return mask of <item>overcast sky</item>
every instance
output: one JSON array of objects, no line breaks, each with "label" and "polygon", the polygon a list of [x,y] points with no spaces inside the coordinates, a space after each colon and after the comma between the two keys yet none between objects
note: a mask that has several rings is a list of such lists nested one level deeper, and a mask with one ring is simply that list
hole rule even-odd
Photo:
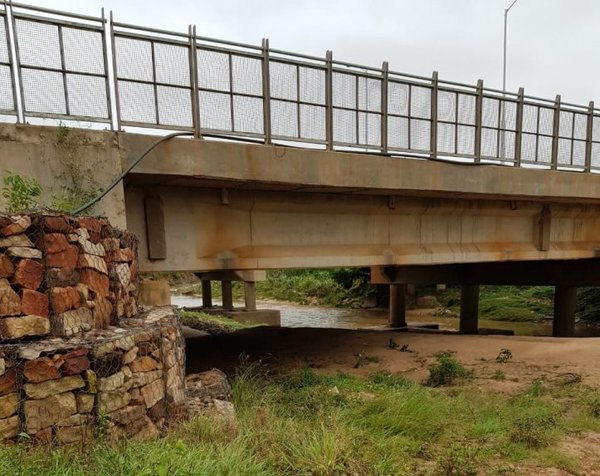
[{"label": "overcast sky", "polygon": [[[269,37],[271,47],[321,56],[331,48],[335,59],[378,67],[384,59],[388,61],[392,70],[429,76],[433,70],[439,71],[440,78],[472,84],[481,78],[488,87],[502,88],[503,11],[512,0],[172,0],[23,0],[30,4],[82,13],[98,15],[102,6],[114,12],[115,20],[171,30],[186,31],[188,23],[196,24],[199,35],[259,44],[262,37]],[[516,90],[520,86],[525,88],[526,94],[551,98],[560,93],[564,101],[586,104],[593,99],[600,105],[599,45],[600,0],[518,0],[509,13],[507,89]]]}]

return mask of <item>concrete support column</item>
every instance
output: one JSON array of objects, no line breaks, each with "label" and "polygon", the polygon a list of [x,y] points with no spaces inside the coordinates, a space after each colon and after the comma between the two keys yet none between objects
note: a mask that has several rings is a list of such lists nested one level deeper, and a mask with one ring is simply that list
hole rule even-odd
[{"label": "concrete support column", "polygon": [[246,311],[256,311],[256,289],[255,282],[249,281],[244,281],[244,285],[245,307]]},{"label": "concrete support column", "polygon": [[202,289],[202,303],[203,307],[208,308],[213,307],[212,298],[211,281],[209,280],[203,280],[201,281]]},{"label": "concrete support column", "polygon": [[461,289],[461,300],[460,315],[459,332],[462,334],[478,334],[478,319],[479,297],[479,293],[480,289],[479,285],[463,285]]},{"label": "concrete support column", "polygon": [[390,284],[389,289],[390,294],[389,309],[389,323],[390,327],[406,327],[406,316],[405,312],[406,306],[406,296],[407,284]]},{"label": "concrete support column", "polygon": [[575,320],[576,298],[576,292],[577,288],[573,286],[555,286],[553,328],[552,333],[553,337],[571,337],[575,335]]},{"label": "concrete support column", "polygon": [[233,310],[233,300],[232,285],[232,281],[221,280],[222,298],[222,304],[224,310]]}]

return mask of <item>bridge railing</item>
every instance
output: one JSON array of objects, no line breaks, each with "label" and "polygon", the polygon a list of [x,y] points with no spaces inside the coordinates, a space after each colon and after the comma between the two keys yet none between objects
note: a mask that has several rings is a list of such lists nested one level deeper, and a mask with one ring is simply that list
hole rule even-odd
[{"label": "bridge railing", "polygon": [[554,100],[526,96],[522,88],[516,93],[484,87],[483,81],[470,85],[439,79],[436,71],[430,78],[393,71],[385,61],[379,69],[334,60],[330,50],[323,58],[273,49],[265,39],[260,46],[208,38],[197,35],[195,27],[190,26],[186,34],[116,22],[112,18],[85,16],[15,3],[0,3],[0,115],[25,122],[30,118],[49,118],[109,124],[112,129],[137,128],[193,131],[197,137],[245,138],[266,143],[299,144],[309,147],[423,157],[451,157],[516,166],[538,166],[585,171],[600,169],[600,112],[591,101],[588,106],[564,103],[558,95]]}]

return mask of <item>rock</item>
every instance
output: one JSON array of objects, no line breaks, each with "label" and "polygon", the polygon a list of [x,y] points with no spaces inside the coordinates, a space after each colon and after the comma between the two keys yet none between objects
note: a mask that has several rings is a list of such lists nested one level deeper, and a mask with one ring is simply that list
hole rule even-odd
[{"label": "rock", "polygon": [[13,217],[12,223],[0,229],[0,235],[7,236],[18,234],[22,233],[28,229],[31,224],[31,218],[28,216],[21,216],[17,217]]},{"label": "rock", "polygon": [[0,248],[19,247],[32,247],[34,246],[30,239],[24,234],[17,235],[12,235],[4,238],[0,238]]},{"label": "rock", "polygon": [[63,427],[78,426],[87,424],[92,422],[92,416],[88,414],[75,413],[69,417],[58,422],[56,424],[57,427]]},{"label": "rock", "polygon": [[14,266],[11,259],[3,253],[0,256],[0,278],[4,278],[11,277],[14,272]]},{"label": "rock", "polygon": [[[79,217],[76,219],[80,227],[87,231],[99,234],[101,233],[102,225],[101,220],[96,218],[90,217]],[[75,230],[78,231],[80,230]]]},{"label": "rock", "polygon": [[23,370],[24,376],[28,382],[35,383],[40,383],[49,380],[58,379],[61,375],[58,367],[55,361],[47,357],[41,357],[24,363]]},{"label": "rock", "polygon": [[85,384],[85,391],[88,393],[93,394],[97,393],[97,374],[92,370],[88,369],[83,373]]},{"label": "rock", "polygon": [[135,346],[123,354],[122,361],[122,365],[127,365],[134,361],[137,357],[138,352],[139,348]]},{"label": "rock", "polygon": [[146,416],[142,420],[144,424],[138,432],[132,435],[132,439],[135,441],[149,441],[158,438],[159,434],[160,434],[157,428],[151,420]]},{"label": "rock", "polygon": [[75,286],[75,288],[79,294],[80,300],[82,302],[86,302],[90,300],[90,291],[88,287],[83,284],[79,283]]},{"label": "rock", "polygon": [[9,256],[13,258],[32,259],[42,259],[42,252],[35,248],[22,247],[18,246],[8,247],[6,252]]},{"label": "rock", "polygon": [[76,394],[77,408],[77,412],[81,414],[85,414],[93,412],[94,400],[94,395],[87,394],[83,393]]},{"label": "rock", "polygon": [[114,266],[113,271],[115,278],[120,282],[122,286],[127,287],[131,280],[131,273],[129,265],[124,263],[120,263]]},{"label": "rock", "polygon": [[16,437],[19,433],[20,429],[20,422],[19,418],[16,414],[15,416],[0,420],[0,441]]},{"label": "rock", "polygon": [[136,373],[139,372],[147,372],[159,369],[162,369],[162,363],[157,362],[156,360],[148,356],[144,356],[137,359],[131,363],[130,367],[132,372]]},{"label": "rock", "polygon": [[46,275],[46,283],[49,289],[56,287],[64,287],[77,286],[79,282],[79,273],[73,268],[64,267],[66,268],[48,268]]},{"label": "rock", "polygon": [[221,400],[214,400],[213,403],[214,412],[219,416],[226,420],[234,422],[235,420],[235,408],[233,403],[229,401]]},{"label": "rock", "polygon": [[16,372],[14,368],[12,368],[5,371],[4,375],[0,376],[0,396],[15,392],[17,391],[16,376]]},{"label": "rock", "polygon": [[65,217],[57,216],[45,216],[43,219],[44,230],[48,232],[70,233],[73,231],[73,227]]},{"label": "rock", "polygon": [[17,285],[28,289],[37,290],[40,286],[44,276],[44,266],[40,262],[29,259],[20,260],[16,267],[12,282]]},{"label": "rock", "polygon": [[439,303],[436,298],[435,296],[419,296],[416,300],[416,304],[418,308],[434,309],[435,308],[439,307]]},{"label": "rock", "polygon": [[57,315],[73,309],[78,309],[80,306],[80,295],[76,288],[72,287],[67,287],[63,288],[59,287],[51,288],[50,295],[50,302],[53,310]]},{"label": "rock", "polygon": [[60,394],[84,387],[85,383],[81,377],[82,376],[68,376],[58,379],[50,380],[40,383],[27,383],[23,386],[26,394],[29,398],[37,400],[46,398],[50,396]]},{"label": "rock", "polygon": [[154,370],[156,371],[133,373],[132,376],[132,386],[133,388],[145,386],[157,380],[162,378],[163,374],[162,370]]},{"label": "rock", "polygon": [[87,424],[76,426],[58,427],[56,430],[56,439],[58,443],[63,444],[69,444],[86,441],[90,439],[94,436],[94,432],[91,423],[87,423]]},{"label": "rock", "polygon": [[107,254],[108,255],[110,251],[115,251],[119,249],[120,249],[120,243],[118,239],[113,237],[109,238],[106,238],[102,240],[101,244],[105,250]]},{"label": "rock", "polygon": [[64,234],[60,233],[47,233],[43,235],[43,249],[46,254],[54,254],[63,252],[68,249],[69,245],[67,238]]},{"label": "rock", "polygon": [[151,408],[148,411],[147,415],[155,424],[163,421],[166,416],[166,414],[164,402],[159,402]]},{"label": "rock", "polygon": [[62,337],[69,337],[74,336],[92,329],[94,323],[91,309],[80,307],[82,308],[67,311],[60,314],[51,316],[53,334]]},{"label": "rock", "polygon": [[17,316],[21,314],[21,300],[16,292],[12,288],[9,283],[6,279],[0,279],[0,317],[9,316]]},{"label": "rock", "polygon": [[3,376],[6,370],[6,362],[4,358],[0,358],[0,376]]},{"label": "rock", "polygon": [[144,417],[146,413],[146,409],[144,405],[130,405],[110,413],[106,416],[113,421],[119,424],[124,425],[128,425],[135,421],[140,419]]},{"label": "rock", "polygon": [[164,398],[164,383],[159,379],[145,386],[140,387],[140,391],[145,404],[146,408],[150,408],[156,404]]},{"label": "rock", "polygon": [[59,252],[54,253],[50,253],[46,255],[46,262],[48,267],[57,268],[75,268],[77,265],[79,251],[77,246],[73,245],[67,243],[67,247],[63,250]]},{"label": "rock", "polygon": [[26,428],[28,433],[34,433],[42,429],[52,426],[76,413],[77,409],[75,395],[71,392],[54,395],[38,400],[26,400],[23,405],[23,410]]},{"label": "rock", "polygon": [[84,371],[90,368],[90,362],[88,356],[79,356],[65,360],[61,368],[61,371],[63,375],[67,376],[80,374]]},{"label": "rock", "polygon": [[106,254],[106,258],[108,262],[132,262],[135,257],[133,250],[129,248],[122,249],[118,249],[112,250]]},{"label": "rock", "polygon": [[125,390],[118,390],[111,392],[102,392],[98,393],[98,411],[101,413],[109,413],[124,407],[128,405],[131,399],[131,396],[129,392]]},{"label": "rock", "polygon": [[106,298],[109,296],[109,277],[89,268],[84,268],[80,270],[80,281],[97,294],[98,296]]},{"label": "rock", "polygon": [[104,257],[106,253],[104,247],[100,244],[95,244],[90,241],[84,237],[78,235],[78,243],[80,247],[84,254],[93,255],[100,257]]},{"label": "rock", "polygon": [[48,312],[49,304],[47,295],[30,289],[25,288],[21,290],[21,307],[22,313],[30,315],[35,315],[48,318]]},{"label": "rock", "polygon": [[8,340],[19,339],[30,336],[40,336],[49,334],[50,330],[50,322],[47,318],[31,315],[16,317],[7,317],[0,320],[0,339]]},{"label": "rock", "polygon": [[189,395],[195,397],[226,400],[230,398],[232,390],[226,375],[221,371],[217,369],[212,370],[196,374],[191,374],[186,377],[186,388]]},{"label": "rock", "polygon": [[99,329],[104,329],[108,327],[111,323],[112,319],[112,313],[113,309],[112,304],[108,299],[102,297],[98,297],[94,302],[93,312],[94,322],[94,328]]},{"label": "rock", "polygon": [[118,372],[113,374],[108,377],[100,378],[98,380],[97,387],[100,392],[112,392],[124,386],[125,380],[125,375],[123,371]]},{"label": "rock", "polygon": [[49,427],[38,431],[34,433],[28,433],[31,437],[33,443],[40,445],[48,445],[54,442],[53,427]]},{"label": "rock", "polygon": [[103,274],[108,274],[108,271],[106,263],[102,257],[91,254],[80,254],[78,260],[77,268],[90,268],[95,270]]},{"label": "rock", "polygon": [[17,413],[20,398],[18,393],[13,393],[0,397],[0,419],[4,419],[9,417]]}]

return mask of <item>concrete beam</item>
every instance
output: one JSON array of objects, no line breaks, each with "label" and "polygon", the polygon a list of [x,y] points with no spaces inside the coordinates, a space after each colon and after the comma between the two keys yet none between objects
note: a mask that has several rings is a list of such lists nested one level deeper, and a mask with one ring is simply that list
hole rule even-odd
[{"label": "concrete beam", "polygon": [[575,330],[576,291],[578,290],[573,286],[556,286],[554,300],[554,313],[552,333],[553,337],[571,337],[575,335]]},{"label": "concrete beam", "polygon": [[585,286],[600,286],[600,258],[595,258],[574,260],[512,261],[434,265],[376,266],[371,267],[371,282],[375,284],[405,283],[428,284],[444,283],[449,285],[466,284],[511,285],[562,285]]}]

